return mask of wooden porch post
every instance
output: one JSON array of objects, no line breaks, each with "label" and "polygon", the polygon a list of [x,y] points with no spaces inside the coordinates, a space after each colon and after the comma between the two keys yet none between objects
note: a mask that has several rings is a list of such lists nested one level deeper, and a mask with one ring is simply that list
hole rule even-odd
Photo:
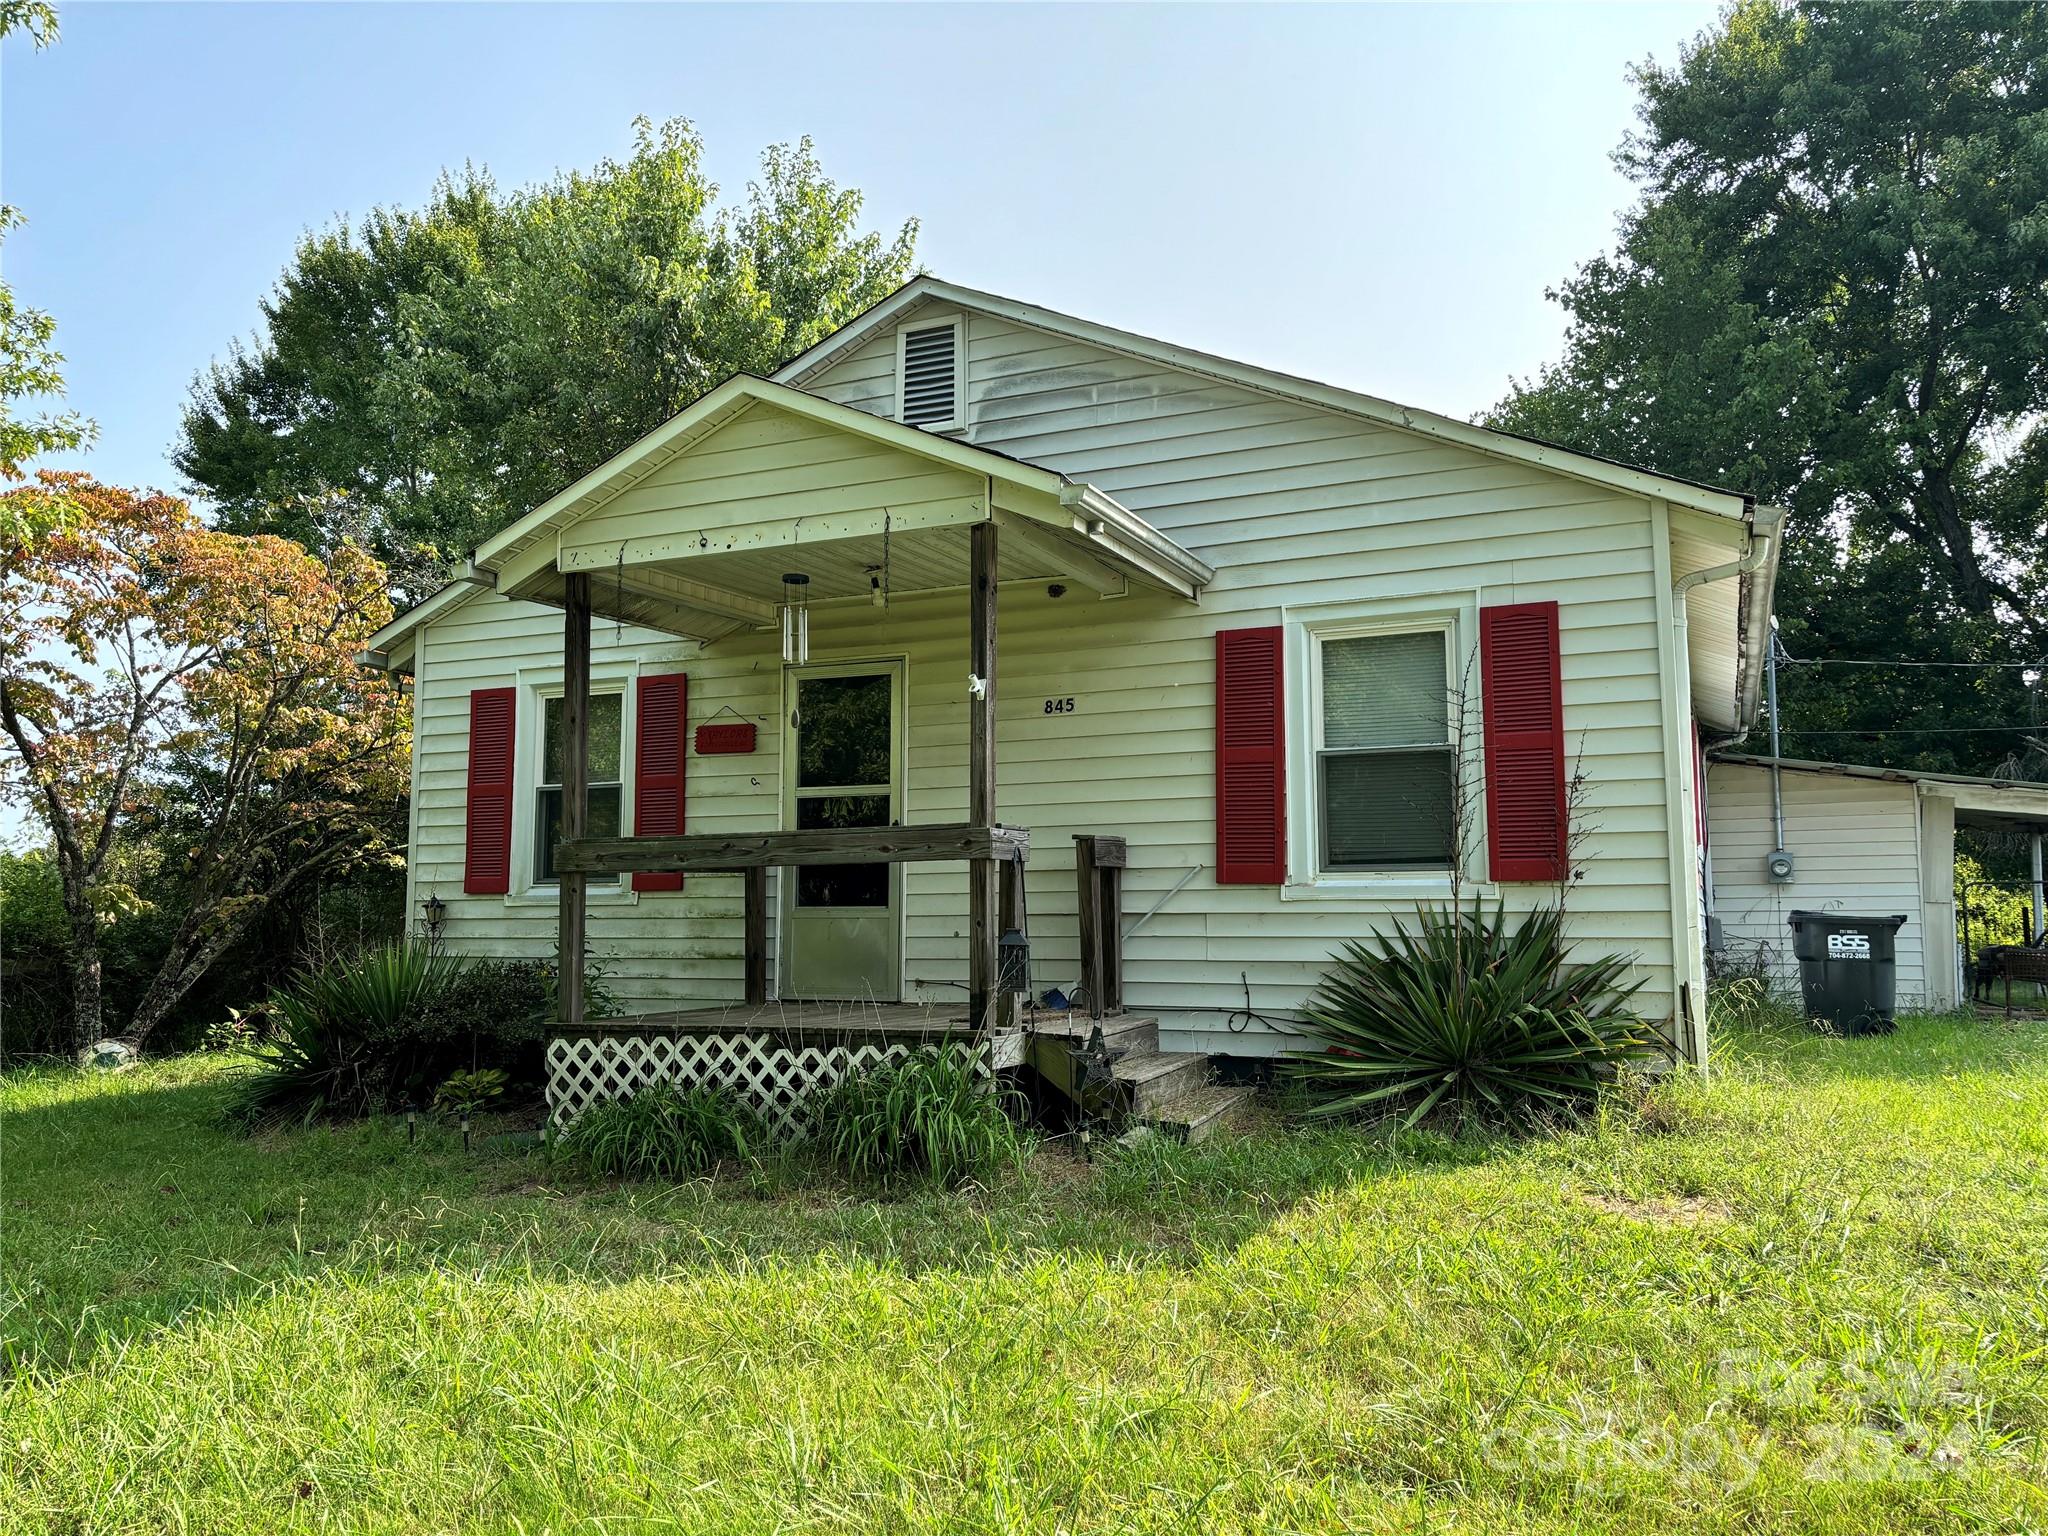
[{"label": "wooden porch post", "polygon": [[[582,572],[564,575],[564,667],[561,841],[574,841],[587,833],[591,608],[590,576]],[[559,883],[559,995],[561,1022],[572,1025],[585,1021],[586,874],[562,870],[556,872]]]},{"label": "wooden porch post", "polygon": [[[982,683],[979,698],[970,694],[968,822],[984,828],[996,820],[996,712],[998,530],[991,518],[972,526],[971,537],[970,614],[970,673]],[[997,866],[993,859],[975,859],[969,863],[969,1023],[976,1029],[995,1025],[997,965]]]},{"label": "wooden porch post", "polygon": [[758,1007],[767,1002],[767,867],[755,866],[744,870],[744,976],[745,1000],[748,1005]]}]

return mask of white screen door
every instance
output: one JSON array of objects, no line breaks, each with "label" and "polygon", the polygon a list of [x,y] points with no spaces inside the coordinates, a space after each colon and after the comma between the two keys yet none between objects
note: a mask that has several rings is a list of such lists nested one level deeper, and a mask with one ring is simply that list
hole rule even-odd
[{"label": "white screen door", "polygon": [[[790,685],[791,745],[784,767],[786,828],[808,831],[897,824],[901,819],[902,779],[900,756],[901,666],[894,663],[857,663],[808,668],[793,674]],[[901,998],[901,865],[843,864],[794,867],[783,872],[783,996],[795,999],[897,1001]]]}]

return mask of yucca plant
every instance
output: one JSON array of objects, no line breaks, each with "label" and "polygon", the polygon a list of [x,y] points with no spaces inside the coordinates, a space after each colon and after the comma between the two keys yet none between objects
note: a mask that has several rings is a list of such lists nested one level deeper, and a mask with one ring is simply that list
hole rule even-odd
[{"label": "yucca plant", "polygon": [[1561,911],[1545,907],[1511,922],[1497,903],[1489,913],[1476,899],[1469,911],[1460,906],[1421,906],[1414,929],[1398,923],[1373,946],[1349,943],[1306,1006],[1304,1031],[1319,1048],[1293,1054],[1293,1071],[1314,1096],[1310,1114],[1338,1115],[1384,1108],[1403,1112],[1406,1127],[1437,1111],[1457,1119],[1523,1124],[1548,1112],[1581,1106],[1617,1067],[1657,1050],[1661,1036],[1629,1006],[1642,981],[1623,983],[1630,961],[1616,954],[1579,962],[1564,955]]},{"label": "yucca plant", "polygon": [[604,1177],[675,1179],[702,1173],[723,1160],[743,1160],[766,1139],[760,1118],[732,1092],[723,1088],[662,1083],[647,1087],[629,1098],[598,1103],[583,1112],[564,1139],[565,1150],[591,1172]]},{"label": "yucca plant", "polygon": [[994,1091],[965,1054],[926,1047],[893,1064],[850,1075],[816,1097],[811,1104],[812,1129],[824,1153],[854,1177],[867,1179],[920,1178],[948,1189],[1021,1160],[1030,1143],[1001,1092]]},{"label": "yucca plant", "polygon": [[356,1118],[368,1112],[379,1088],[378,1051],[364,1035],[337,1022],[305,996],[295,991],[274,995],[267,1006],[272,1022],[272,1036],[261,1044],[238,1048],[255,1064],[255,1070],[235,1082],[228,1109],[229,1119],[251,1130],[293,1123],[307,1124],[322,1118]]},{"label": "yucca plant", "polygon": [[274,1024],[272,1038],[243,1050],[256,1069],[237,1083],[229,1117],[251,1126],[362,1116],[377,1108],[389,1090],[417,1075],[416,1032],[419,1018],[464,970],[464,962],[417,943],[396,942],[332,961],[302,975],[292,986],[273,995],[266,1006]]}]

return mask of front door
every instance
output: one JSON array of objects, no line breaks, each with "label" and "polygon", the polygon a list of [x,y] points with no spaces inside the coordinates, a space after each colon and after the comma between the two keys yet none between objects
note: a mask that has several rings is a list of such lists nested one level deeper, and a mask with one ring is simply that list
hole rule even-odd
[{"label": "front door", "polygon": [[[805,831],[898,824],[901,818],[902,776],[900,757],[901,665],[896,663],[852,663],[809,668],[791,674],[788,691],[791,749],[785,761],[785,827]],[[784,872],[782,912],[783,996],[788,998],[893,1002],[901,999],[901,865],[890,864],[797,866]]]}]

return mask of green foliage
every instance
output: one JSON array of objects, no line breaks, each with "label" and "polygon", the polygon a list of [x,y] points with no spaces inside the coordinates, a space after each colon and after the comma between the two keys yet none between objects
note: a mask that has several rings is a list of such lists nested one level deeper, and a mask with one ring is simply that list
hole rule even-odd
[{"label": "green foliage", "polygon": [[2022,883],[1986,884],[1987,874],[1978,860],[1958,850],[1953,865],[1954,895],[1958,911],[1958,933],[1960,937],[1963,911],[1967,905],[1969,938],[1973,952],[1989,945],[2018,945],[2026,942],[2031,924],[2031,894]]},{"label": "green foliage", "polygon": [[[2038,366],[2048,309],[2048,14],[2039,5],[1773,3],[1741,0],[1673,66],[1639,69],[1642,126],[1617,157],[1644,195],[1623,221],[1618,249],[1591,259],[1554,293],[1571,317],[1565,358],[1497,406],[1489,424],[1748,492],[1792,510],[1775,605],[1795,657],[2037,662],[2048,639],[2048,373]],[[2019,727],[2038,719],[2018,669],[1791,668],[1782,686],[1787,755],[1983,772],[2020,745]]]},{"label": "green foliage", "polygon": [[312,997],[293,991],[273,997],[269,1007],[273,1025],[268,1040],[245,1051],[255,1070],[238,1080],[226,1110],[226,1119],[253,1131],[325,1118],[352,1119],[369,1113],[381,1099],[380,1051],[351,1021],[324,1013]]},{"label": "green foliage", "polygon": [[450,1074],[435,1092],[434,1107],[442,1113],[460,1115],[474,1113],[499,1101],[506,1093],[510,1080],[504,1071],[492,1067],[470,1071],[460,1071]]},{"label": "green foliage", "polygon": [[766,373],[898,286],[911,270],[914,223],[890,240],[860,231],[861,195],[828,180],[808,142],[768,149],[745,204],[720,210],[695,131],[679,120],[655,127],[640,120],[631,156],[508,193],[474,167],[443,176],[423,209],[379,209],[353,230],[342,223],[306,238],[264,308],[264,333],[254,349],[238,349],[195,383],[174,460],[232,528],[283,532],[321,549],[356,534],[380,551],[413,596],[436,583],[441,565],[655,426],[735,370]]},{"label": "green foliage", "polygon": [[40,50],[55,42],[59,34],[59,19],[55,7],[46,0],[0,0],[0,39],[22,30],[36,49]]},{"label": "green foliage", "polygon": [[985,1180],[1026,1156],[1030,1144],[1004,1092],[994,1088],[961,1052],[922,1047],[897,1063],[852,1075],[816,1096],[811,1106],[812,1128],[823,1153],[857,1179],[924,1181],[945,1189],[972,1179]]},{"label": "green foliage", "polygon": [[1465,1122],[1525,1124],[1547,1113],[1582,1107],[1615,1070],[1658,1049],[1660,1036],[1628,1006],[1642,982],[1623,984],[1631,961],[1619,954],[1581,962],[1565,956],[1560,911],[1541,907],[1511,924],[1498,904],[1489,915],[1476,898],[1471,909],[1422,906],[1414,930],[1398,922],[1373,948],[1350,942],[1305,1007],[1302,1033],[1321,1044],[1321,1052],[1297,1052],[1294,1073],[1318,1097],[1311,1114],[1334,1115],[1377,1109],[1403,1110],[1405,1127],[1440,1109]]},{"label": "green foliage", "polygon": [[271,1022],[267,1005],[246,1009],[230,1006],[223,1017],[208,1025],[202,1037],[202,1048],[211,1051],[246,1051],[258,1045],[269,1033]]},{"label": "green foliage", "polygon": [[1713,1077],[1674,1073],[1646,1106],[1539,1139],[1448,1138],[1328,1121],[1084,1165],[1052,1152],[974,1196],[765,1193],[755,1176],[565,1189],[539,1150],[377,1120],[252,1143],[208,1123],[225,1074],[219,1057],[157,1059],[117,1075],[31,1069],[0,1075],[8,1194],[0,1344],[0,1504],[9,1536],[186,1529],[215,1536],[439,1530],[961,1533],[1042,1529],[1541,1532],[1546,1536],[1965,1536],[2042,1526],[2041,1254],[2048,1251],[2048,1030],[1984,1018],[1905,1018],[1895,1035],[1857,1042],[1733,1031]]},{"label": "green foliage", "polygon": [[764,1143],[764,1132],[754,1112],[727,1089],[662,1083],[644,1089],[630,1098],[593,1105],[579,1117],[564,1142],[568,1154],[597,1176],[673,1180],[701,1174],[722,1161],[743,1161]]},{"label": "green foliage", "polygon": [[1785,996],[1773,991],[1766,976],[1760,971],[1713,982],[1708,990],[1707,1011],[1710,1040],[1724,1029],[1738,1029],[1756,1032],[1777,1028],[1800,1027],[1803,1022],[1798,1005]]},{"label": "green foliage", "polygon": [[239,1081],[230,1117],[252,1127],[365,1115],[418,1085],[432,1067],[433,1053],[419,1026],[437,1000],[463,972],[467,964],[416,942],[399,941],[379,946],[305,972],[293,986],[274,995],[267,1006],[274,1026],[269,1039],[246,1050],[256,1069]]},{"label": "green foliage", "polygon": [[[587,1018],[613,1017],[620,1013],[617,995],[609,985],[610,968],[607,960],[586,946],[584,969],[584,1009]],[[546,1018],[553,1019],[559,1017],[558,986],[560,950],[558,942],[553,958],[541,966],[539,973],[546,990]]]},{"label": "green foliage", "polygon": [[542,1080],[542,1055],[550,1022],[555,1016],[550,967],[539,961],[480,959],[469,962],[426,1006],[416,1024],[416,1036],[442,1059],[469,1058],[505,1070],[514,1081],[532,1084]]},{"label": "green foliage", "polygon": [[59,875],[53,860],[41,850],[18,854],[0,850],[0,966],[4,966],[5,1029],[0,1031],[0,1060],[65,1052],[69,1042],[69,922],[64,910]]}]

